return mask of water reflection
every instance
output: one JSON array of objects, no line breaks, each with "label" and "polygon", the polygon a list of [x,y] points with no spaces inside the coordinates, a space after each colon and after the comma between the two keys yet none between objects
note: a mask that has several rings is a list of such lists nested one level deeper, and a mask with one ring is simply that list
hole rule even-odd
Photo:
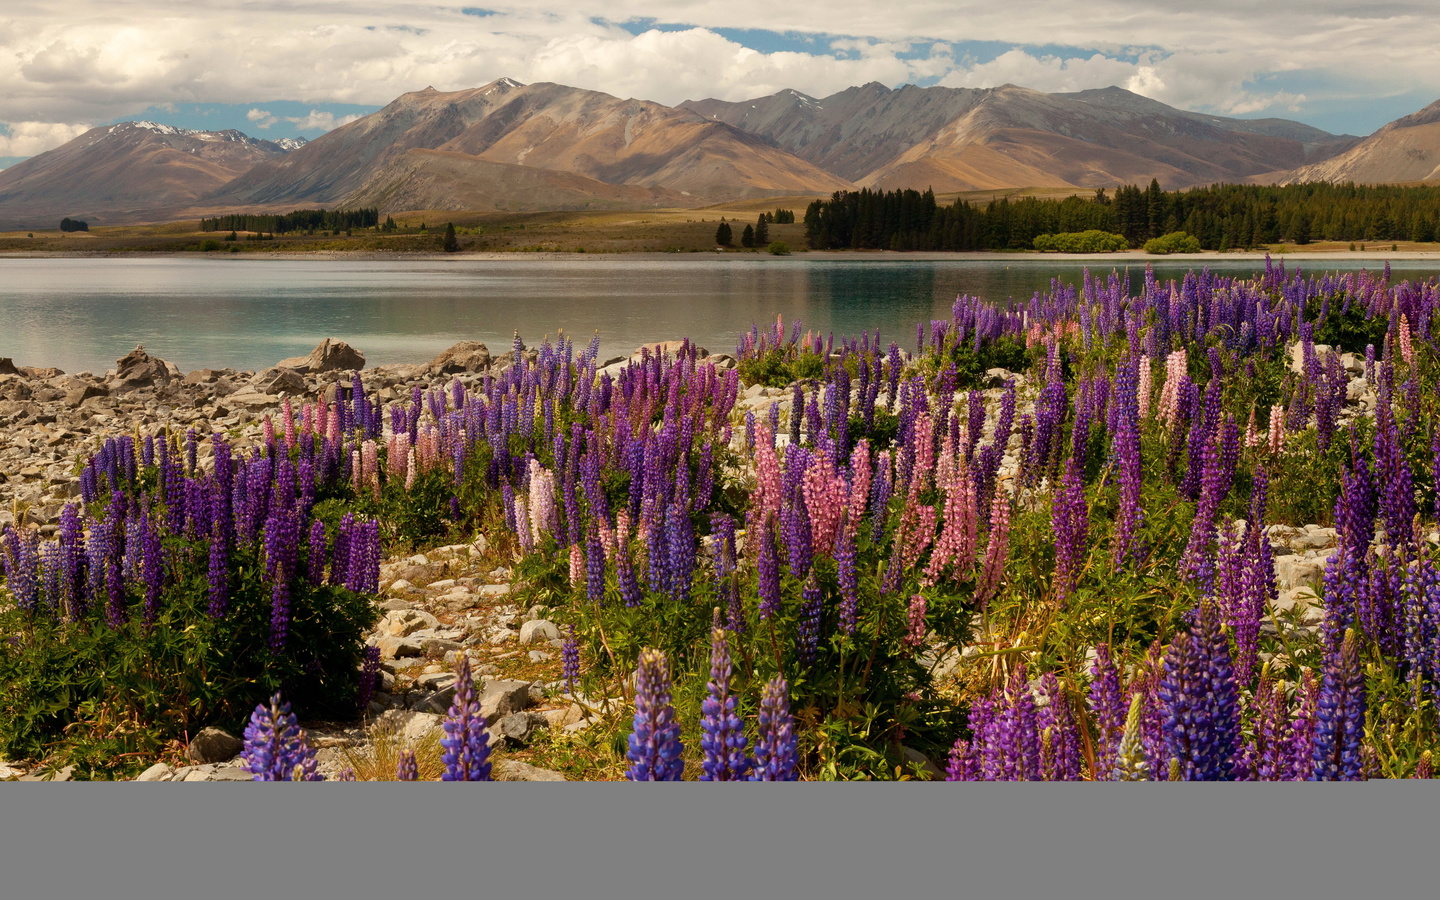
[{"label": "water reflection", "polygon": [[[1052,279],[1079,281],[1084,265],[1031,257],[1011,262],[768,258],[639,259],[619,257],[589,260],[415,261],[201,259],[0,259],[0,353],[22,364],[56,365],[68,371],[102,371],[137,344],[185,369],[216,365],[252,369],[307,352],[325,336],[342,338],[360,349],[372,364],[424,361],[459,339],[477,339],[503,351],[516,329],[531,344],[564,328],[580,344],[598,331],[605,356],[625,353],[644,341],[688,336],[714,351],[729,351],[752,322],[801,319],[807,329],[849,335],[868,330],[910,346],[916,322],[947,317],[955,296],[965,293],[996,301],[1047,290]],[[1392,262],[1397,277],[1432,277],[1440,267],[1429,261]],[[1229,274],[1248,274],[1258,267],[1253,259],[1211,262],[1211,267]],[[1377,260],[1324,261],[1327,268],[1380,268]],[[1156,265],[1159,278],[1181,277],[1190,263]],[[1133,266],[1127,275],[1137,287],[1144,267]]]}]

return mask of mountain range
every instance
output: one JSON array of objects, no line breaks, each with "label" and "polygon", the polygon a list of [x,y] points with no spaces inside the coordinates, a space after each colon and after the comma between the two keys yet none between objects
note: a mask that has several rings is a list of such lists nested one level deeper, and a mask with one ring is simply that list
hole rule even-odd
[{"label": "mountain range", "polygon": [[1093,189],[1156,182],[1168,189],[1220,182],[1278,183],[1309,180],[1385,182],[1440,180],[1440,102],[1386,126],[1367,138],[1332,134],[1290,120],[1229,118],[1180,110],[1116,87],[1067,93],[1045,93],[1011,85],[980,89],[865,84],[819,99],[789,89],[750,101],[688,100],[674,107],[551,83],[522,84],[506,77],[475,89],[444,92],[430,88],[401,95],[382,109],[306,142],[270,142],[232,131],[202,132],[138,121],[96,128],[57,148],[0,171],[0,228],[51,227],[64,215],[101,223],[173,220],[203,212],[373,205],[388,213],[410,210],[546,210],[701,206],[744,198],[819,196],[857,187],[932,189],[940,193],[1017,188]]}]

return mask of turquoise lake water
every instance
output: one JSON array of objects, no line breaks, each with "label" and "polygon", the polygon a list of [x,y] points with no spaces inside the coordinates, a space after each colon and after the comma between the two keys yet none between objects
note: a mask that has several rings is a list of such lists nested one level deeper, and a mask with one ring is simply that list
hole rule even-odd
[{"label": "turquoise lake water", "polygon": [[[623,257],[577,260],[266,260],[202,258],[0,259],[0,355],[23,365],[55,365],[67,371],[102,372],[137,344],[184,370],[205,367],[262,368],[286,357],[305,354],[326,336],[345,340],[364,353],[369,364],[424,362],[459,339],[481,340],[497,353],[508,349],[514,330],[532,347],[563,328],[581,346],[598,330],[605,356],[624,354],[647,341],[688,337],[714,352],[732,352],[739,335],[754,322],[800,319],[806,329],[854,336],[867,329],[911,347],[917,322],[949,317],[951,303],[961,293],[998,301],[1047,289],[1052,278],[1078,282],[1085,265],[1035,256],[1002,261],[837,258],[661,259]],[[1329,259],[1298,261],[1307,273],[1383,267],[1382,259],[1343,260],[1343,267]],[[1440,271],[1435,261],[1391,261],[1396,278],[1430,278]],[[1263,260],[1207,260],[1213,271],[1248,276]],[[1195,262],[1157,263],[1160,278],[1180,278]],[[1116,265],[1107,261],[1089,264],[1096,274],[1108,274]],[[1144,267],[1130,262],[1128,273],[1137,286]]]}]

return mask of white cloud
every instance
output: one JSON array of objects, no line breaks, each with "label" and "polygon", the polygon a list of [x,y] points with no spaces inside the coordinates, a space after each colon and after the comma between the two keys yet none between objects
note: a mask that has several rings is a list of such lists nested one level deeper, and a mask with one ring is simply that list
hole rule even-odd
[{"label": "white cloud", "polygon": [[287,122],[294,126],[298,131],[325,132],[360,118],[359,114],[351,114],[338,117],[333,113],[312,109],[306,116],[277,116],[267,110],[252,107],[246,114],[247,119],[261,129],[268,129],[281,122]]},{"label": "white cloud", "polygon": [[29,157],[58,147],[89,130],[92,126],[84,124],[58,123],[26,121],[9,123],[5,134],[0,134],[0,157]]},{"label": "white cloud", "polygon": [[[1432,47],[1440,42],[1440,20],[1422,0],[1393,0],[1378,11],[1349,0],[1307,0],[1303,16],[1284,4],[1255,5],[1249,0],[1211,0],[1202,6],[1164,0],[1033,0],[1024,4],[942,0],[881,4],[868,0],[802,0],[784,5],[756,0],[608,0],[551,0],[542,12],[516,2],[493,4],[494,16],[464,15],[455,0],[253,0],[242,5],[225,0],[195,0],[180,6],[155,0],[69,0],[60,16],[51,5],[14,0],[0,16],[0,121],[100,121],[123,118],[164,103],[252,103],[258,98],[378,105],[430,83],[443,90],[476,86],[506,75],[524,82],[553,81],[668,103],[710,95],[735,101],[788,87],[819,96],[872,80],[890,84],[938,78],[952,85],[1015,83],[1044,90],[1075,90],[1117,84],[1178,106],[1223,112],[1298,111],[1310,100],[1440,91]],[[826,38],[795,50],[760,52],[723,37],[715,29],[756,26]],[[983,63],[960,55],[970,41],[998,42],[1016,48]],[[611,23],[645,18],[695,27],[633,34]],[[311,131],[343,123],[316,112],[293,123]],[[1272,90],[1255,87],[1284,72],[1293,77]],[[272,127],[282,120],[260,109],[257,127]],[[1079,48],[1058,53],[1035,47]]]}]

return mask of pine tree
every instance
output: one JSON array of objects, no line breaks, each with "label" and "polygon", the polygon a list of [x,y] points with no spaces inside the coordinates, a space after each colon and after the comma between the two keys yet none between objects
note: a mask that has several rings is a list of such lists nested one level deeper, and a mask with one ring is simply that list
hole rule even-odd
[{"label": "pine tree", "polygon": [[766,215],[763,212],[759,217],[755,226],[754,233],[754,243],[758,246],[766,246],[769,242],[768,224]]},{"label": "pine tree", "polygon": [[717,229],[715,237],[715,241],[717,245],[727,247],[732,245],[733,237],[731,226],[722,219],[720,224]]},{"label": "pine tree", "polygon": [[447,223],[442,243],[442,248],[444,252],[451,253],[459,251],[459,246],[455,230],[453,223]]},{"label": "pine tree", "polygon": [[747,224],[742,233],[741,241],[743,246],[748,248],[755,246],[755,228],[751,225]]}]

